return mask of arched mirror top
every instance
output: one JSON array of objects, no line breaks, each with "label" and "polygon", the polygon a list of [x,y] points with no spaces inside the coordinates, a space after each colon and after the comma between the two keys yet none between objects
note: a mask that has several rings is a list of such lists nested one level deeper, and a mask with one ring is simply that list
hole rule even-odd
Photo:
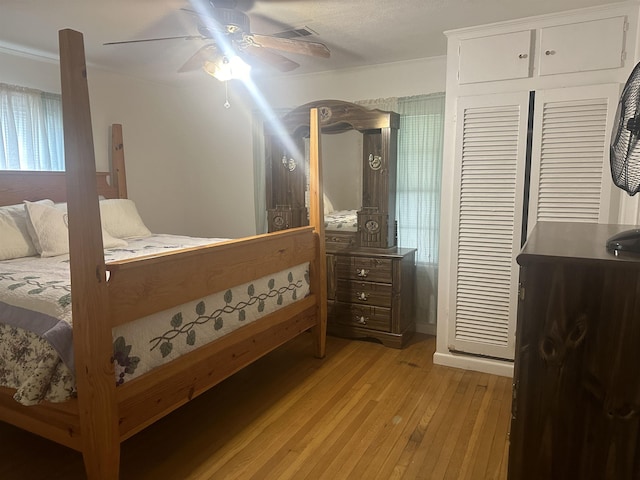
[{"label": "arched mirror top", "polygon": [[366,131],[380,129],[399,129],[399,114],[375,109],[371,109],[349,102],[337,100],[322,100],[308,103],[298,107],[281,118],[282,125],[291,134],[295,135],[309,130],[309,109],[318,108],[320,116],[320,125],[322,133],[340,133],[351,130]]}]

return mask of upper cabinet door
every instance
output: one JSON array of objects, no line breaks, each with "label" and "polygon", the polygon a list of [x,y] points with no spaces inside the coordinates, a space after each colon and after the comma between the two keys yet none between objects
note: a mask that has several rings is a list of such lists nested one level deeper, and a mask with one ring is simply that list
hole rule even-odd
[{"label": "upper cabinet door", "polygon": [[464,84],[523,78],[529,77],[531,73],[531,60],[532,30],[526,30],[509,33],[461,40],[459,46],[459,83]]},{"label": "upper cabinet door", "polygon": [[598,70],[623,67],[623,59],[625,20],[625,16],[618,16],[609,18],[543,28],[539,32],[540,41],[539,70],[539,75],[547,75]]}]

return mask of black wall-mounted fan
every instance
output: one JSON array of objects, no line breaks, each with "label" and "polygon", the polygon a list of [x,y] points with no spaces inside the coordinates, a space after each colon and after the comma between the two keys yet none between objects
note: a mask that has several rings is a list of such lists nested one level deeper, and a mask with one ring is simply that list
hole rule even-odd
[{"label": "black wall-mounted fan", "polygon": [[256,63],[265,64],[283,72],[287,72],[299,67],[298,63],[284,56],[281,52],[326,58],[330,58],[330,51],[323,43],[303,40],[295,38],[287,38],[286,33],[270,35],[257,34],[251,31],[249,15],[245,13],[253,7],[255,0],[192,0],[191,4],[195,9],[181,9],[196,19],[199,35],[190,35],[110,42],[103,45],[113,45],[179,39],[198,39],[209,41],[184,63],[178,72],[185,72],[200,69],[208,62],[212,62],[218,56],[238,55],[249,64]]},{"label": "black wall-mounted fan", "polygon": [[[613,128],[610,149],[610,166],[612,179],[615,185],[625,191],[632,196],[640,191],[640,146],[638,142],[640,138],[640,63],[635,66],[624,87],[618,105],[616,116],[616,123]],[[607,250],[617,253],[621,251],[640,253],[640,229],[632,229],[620,233],[608,239],[606,246]]]}]

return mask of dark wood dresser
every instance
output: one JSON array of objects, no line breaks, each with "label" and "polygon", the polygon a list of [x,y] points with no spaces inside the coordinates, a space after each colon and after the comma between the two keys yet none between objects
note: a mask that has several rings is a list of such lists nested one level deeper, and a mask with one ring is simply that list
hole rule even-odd
[{"label": "dark wood dresser", "polygon": [[630,226],[540,222],[535,227],[517,260],[521,267],[521,282],[517,329],[508,478],[512,480],[542,479],[617,480],[640,478],[640,255],[626,254],[614,255],[605,251],[606,240],[615,233],[631,228]]},{"label": "dark wood dresser", "polygon": [[415,330],[414,300],[415,278],[415,249],[394,248],[385,250],[358,248],[339,250],[327,253],[328,303],[328,332],[335,335],[357,338],[375,338],[385,345],[396,348],[402,348]]}]

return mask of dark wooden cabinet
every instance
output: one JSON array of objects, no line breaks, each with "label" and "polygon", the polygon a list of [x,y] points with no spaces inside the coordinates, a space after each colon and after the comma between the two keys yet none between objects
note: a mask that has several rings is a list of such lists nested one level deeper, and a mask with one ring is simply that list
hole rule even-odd
[{"label": "dark wooden cabinet", "polygon": [[335,251],[327,253],[328,271],[328,333],[354,338],[370,338],[378,340],[388,347],[400,348],[404,346],[415,330],[414,310],[415,266],[415,249],[405,249],[395,248],[382,252],[377,249],[356,249]]},{"label": "dark wooden cabinet", "polygon": [[618,225],[538,222],[517,261],[522,267],[517,330],[509,462],[509,480],[543,479],[618,480],[640,479],[640,256],[627,254],[616,256],[606,251],[606,240],[615,233],[630,228]]},{"label": "dark wooden cabinet", "polygon": [[302,105],[282,117],[279,122],[265,127],[267,216],[269,232],[308,224],[305,200],[306,183],[304,158],[298,158],[304,151],[304,139],[309,133],[309,110],[317,107],[319,111],[322,135],[338,134],[354,130],[362,134],[361,170],[362,174],[361,206],[357,212],[357,228],[353,230],[325,229],[327,259],[328,309],[328,333],[351,338],[374,338],[388,346],[402,348],[414,331],[415,249],[400,249],[396,247],[396,192],[397,140],[400,116],[396,113],[369,109],[347,102],[335,100],[323,100]]}]

